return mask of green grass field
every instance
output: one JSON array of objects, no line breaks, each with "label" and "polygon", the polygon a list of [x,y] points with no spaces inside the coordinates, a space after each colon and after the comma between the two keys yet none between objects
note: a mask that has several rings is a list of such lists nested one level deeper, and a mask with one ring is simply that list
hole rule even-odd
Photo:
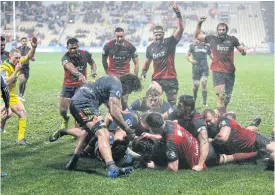
[{"label": "green grass field", "polygon": [[[48,138],[51,132],[60,127],[60,119],[58,111],[59,97],[64,73],[60,61],[63,54],[46,54],[38,53],[36,57],[36,62],[32,63],[24,104],[27,111],[27,124],[26,137],[32,146],[25,148],[15,144],[17,136],[17,116],[13,115],[6,125],[6,132],[1,134],[1,168],[3,172],[7,172],[8,176],[1,179],[1,191],[3,195],[19,195],[64,194],[68,195],[75,194],[159,194],[212,194],[274,194],[274,172],[264,171],[264,164],[226,165],[212,168],[202,172],[194,172],[190,170],[182,170],[177,173],[166,171],[144,170],[137,170],[130,175],[113,180],[106,177],[106,171],[103,164],[95,160],[83,159],[79,161],[77,171],[67,172],[64,168],[69,159],[76,142],[69,136],[53,143],[49,143]],[[272,130],[274,122],[274,56],[261,54],[263,55],[248,55],[244,57],[237,55],[235,59],[236,69],[236,81],[231,102],[228,109],[237,113],[237,120],[242,124],[247,124],[257,116],[263,117],[260,131],[269,136]],[[186,61],[183,54],[177,54],[176,59],[177,69],[180,86],[179,94],[192,94],[191,64]],[[208,103],[210,107],[215,108],[215,94],[212,82],[212,75],[210,75],[208,86]],[[93,54],[99,69],[99,74],[103,75],[103,69],[101,63],[101,54]],[[144,91],[130,95],[130,102],[143,95]],[[202,97],[201,91],[198,96],[197,107],[201,111]],[[150,78],[144,82],[144,89],[148,87]],[[140,53],[140,63],[144,63],[144,55]],[[152,65],[147,77],[151,76]]]}]

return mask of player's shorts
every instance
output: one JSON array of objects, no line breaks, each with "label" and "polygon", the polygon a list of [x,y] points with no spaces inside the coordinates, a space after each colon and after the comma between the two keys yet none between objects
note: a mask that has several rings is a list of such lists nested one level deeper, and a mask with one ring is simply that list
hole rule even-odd
[{"label": "player's shorts", "polygon": [[75,119],[78,124],[85,129],[87,123],[93,120],[94,116],[100,116],[99,108],[99,104],[98,101],[94,100],[90,100],[88,101],[71,101],[70,108],[70,112]]},{"label": "player's shorts", "polygon": [[219,164],[219,156],[215,151],[212,145],[213,144],[209,144],[209,150],[208,155],[206,159],[205,164],[208,166],[206,167],[210,167],[215,166]]},{"label": "player's shorts", "polygon": [[68,86],[63,86],[62,89],[61,94],[60,96],[64,98],[72,98],[77,91],[80,87]]},{"label": "player's shorts", "polygon": [[235,81],[235,73],[229,73],[217,72],[213,71],[212,76],[213,74],[213,85],[215,86],[222,85],[226,85],[226,88],[233,88]]},{"label": "player's shorts", "polygon": [[178,85],[178,80],[176,79],[153,79],[153,81],[155,81],[159,83],[163,90],[166,94],[176,95],[178,92],[179,87],[178,89],[178,87],[179,83]]},{"label": "player's shorts", "polygon": [[20,103],[20,100],[18,95],[14,94],[10,94],[10,107],[11,107],[15,105]]},{"label": "player's shorts", "polygon": [[201,80],[202,77],[207,78],[209,74],[209,68],[207,62],[208,61],[201,61],[203,62],[199,62],[199,64],[193,65],[192,70],[192,79],[195,80]]},{"label": "player's shorts", "polygon": [[265,150],[267,145],[271,143],[271,140],[269,138],[262,134],[258,132],[256,134],[256,139],[253,146],[253,151],[264,150]]},{"label": "player's shorts", "polygon": [[30,69],[29,64],[24,64],[20,70],[20,74],[23,74],[27,80],[29,77],[29,73]]}]

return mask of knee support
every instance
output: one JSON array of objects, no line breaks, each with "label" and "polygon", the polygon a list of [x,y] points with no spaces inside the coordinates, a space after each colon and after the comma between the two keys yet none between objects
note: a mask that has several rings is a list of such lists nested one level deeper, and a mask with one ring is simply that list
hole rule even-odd
[{"label": "knee support", "polygon": [[101,120],[97,122],[90,130],[93,134],[97,134],[95,133],[103,129],[106,129],[107,127],[104,121],[105,120]]}]

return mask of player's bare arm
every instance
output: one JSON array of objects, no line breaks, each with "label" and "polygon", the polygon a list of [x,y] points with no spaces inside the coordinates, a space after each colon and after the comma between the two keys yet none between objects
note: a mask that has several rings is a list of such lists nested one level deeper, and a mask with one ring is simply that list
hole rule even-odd
[{"label": "player's bare arm", "polygon": [[164,120],[168,120],[168,114],[169,116],[168,112],[166,112],[162,114],[162,116]]},{"label": "player's bare arm", "polygon": [[102,54],[102,63],[106,74],[107,74],[108,64],[107,60],[108,58],[109,57]]},{"label": "player's bare arm", "polygon": [[237,47],[237,49],[243,56],[246,55],[246,48],[242,45],[241,45]]},{"label": "player's bare arm", "polygon": [[91,67],[91,69],[92,77],[96,77],[97,75],[97,66],[95,62],[94,61],[91,63],[88,62],[88,63]]},{"label": "player's bare arm", "polygon": [[176,160],[176,161],[168,163],[168,169],[173,170],[171,171],[177,172],[178,170],[178,168],[179,160]]},{"label": "player's bare arm", "polygon": [[65,62],[67,63],[63,64],[65,68],[66,69],[73,75],[77,77],[78,77],[79,81],[81,81],[83,84],[86,83],[86,79],[84,75],[77,70],[74,65],[70,62]]},{"label": "player's bare arm", "polygon": [[175,39],[180,40],[181,40],[182,35],[184,30],[183,22],[182,18],[181,13],[178,6],[174,1],[173,3],[173,9],[176,14],[177,18],[177,29],[174,34]]},{"label": "player's bare arm", "polygon": [[139,58],[137,57],[135,58],[133,58],[134,66],[134,73],[137,77],[138,76],[139,70]]},{"label": "player's bare arm", "polygon": [[203,169],[203,165],[205,162],[208,155],[209,150],[209,146],[207,130],[201,130],[198,136],[198,138],[200,146],[200,156],[198,164],[192,168],[193,170],[197,171],[201,171]]},{"label": "player's bare arm", "polygon": [[146,58],[144,64],[142,68],[142,72],[141,76],[142,80],[146,79],[146,74],[149,68],[152,61],[152,59],[150,59]]},{"label": "player's bare arm", "polygon": [[[8,86],[12,84],[13,82],[14,84],[14,82],[17,77],[17,73],[19,72],[22,67],[22,66],[19,62],[15,67],[15,69],[13,73],[8,77],[5,78],[6,83]],[[2,75],[6,75],[4,70],[3,72],[1,72]]]},{"label": "player's bare arm", "polygon": [[201,18],[200,16],[200,21],[199,21],[195,30],[195,39],[196,39],[203,42],[205,41],[205,35],[203,33],[199,33],[201,32],[201,27],[202,23],[206,20],[207,17],[203,16]]},{"label": "player's bare arm", "polygon": [[28,60],[27,61],[34,59],[36,58],[34,56],[37,45],[37,41],[36,37],[33,37],[31,41],[31,46],[32,46],[30,51],[28,52],[27,57],[28,55]]},{"label": "player's bare arm", "polygon": [[231,131],[231,128],[229,126],[225,126],[221,128],[220,131],[215,137],[213,141],[214,142],[224,142],[228,141]]},{"label": "player's bare arm", "polygon": [[191,53],[188,51],[185,56],[186,60],[189,61],[192,65],[193,63],[193,65],[197,63],[195,59],[194,61],[191,56]]},{"label": "player's bare arm", "polygon": [[109,110],[112,117],[119,126],[120,127],[127,132],[130,128],[129,127],[125,122],[122,115],[121,110],[122,110],[121,103],[120,99],[119,99],[115,97],[110,97],[109,100]]}]

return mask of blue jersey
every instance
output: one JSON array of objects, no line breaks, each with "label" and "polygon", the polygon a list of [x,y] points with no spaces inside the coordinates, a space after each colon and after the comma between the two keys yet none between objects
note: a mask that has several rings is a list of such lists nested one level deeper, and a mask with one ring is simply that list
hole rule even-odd
[{"label": "blue jersey", "polygon": [[[123,118],[124,120],[130,128],[135,129],[135,127],[137,127],[139,122],[139,118],[138,113],[134,111],[130,111],[130,113],[124,114],[123,113]],[[112,121],[108,127],[108,130],[116,130],[118,126],[115,121]]]}]

